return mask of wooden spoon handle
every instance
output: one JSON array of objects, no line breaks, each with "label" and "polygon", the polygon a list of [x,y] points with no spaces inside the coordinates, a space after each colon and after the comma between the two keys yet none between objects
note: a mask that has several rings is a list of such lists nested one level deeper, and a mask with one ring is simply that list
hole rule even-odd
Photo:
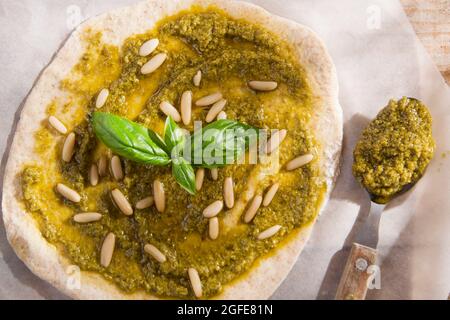
[{"label": "wooden spoon handle", "polygon": [[371,265],[374,265],[376,261],[377,250],[357,243],[353,243],[350,253],[345,266],[343,274],[340,280],[335,299],[338,300],[364,300],[366,295],[368,285],[367,283],[370,276],[366,269]]}]

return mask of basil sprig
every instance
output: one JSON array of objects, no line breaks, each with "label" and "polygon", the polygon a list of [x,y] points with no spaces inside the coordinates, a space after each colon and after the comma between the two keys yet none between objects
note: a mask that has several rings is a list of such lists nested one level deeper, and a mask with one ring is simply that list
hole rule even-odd
[{"label": "basil sprig", "polygon": [[166,119],[163,136],[165,144],[171,152],[176,152],[176,155],[180,153],[184,145],[185,139],[185,132],[180,128],[178,126],[173,119],[169,115]]},{"label": "basil sprig", "polygon": [[249,125],[228,119],[222,119],[214,122],[202,128],[202,131],[196,131],[191,137],[191,148],[190,159],[193,164],[201,167],[214,168],[224,166],[235,162],[242,156],[252,143],[256,143],[259,135],[259,130]]},{"label": "basil sprig", "polygon": [[182,156],[182,150],[185,143],[185,132],[180,128],[170,116],[166,118],[163,137],[165,144],[170,152],[172,160],[172,173],[179,185],[189,193],[194,195],[196,191],[195,184],[195,175],[194,170],[190,163]]},{"label": "basil sprig", "polygon": [[[163,166],[171,164],[173,174],[179,185],[191,194],[195,194],[195,175],[192,163],[200,167],[213,168],[232,163],[241,156],[258,137],[258,131],[251,126],[235,121],[227,119],[215,121],[195,133],[188,138],[186,132],[177,125],[171,117],[167,117],[164,128],[163,138],[153,131],[143,126],[124,118],[112,114],[100,112],[94,112],[92,119],[92,126],[97,137],[109,148],[115,153],[130,160],[142,163]],[[191,152],[186,152],[185,147],[189,141]]]},{"label": "basil sprig", "polygon": [[191,194],[194,195],[196,191],[195,182],[195,175],[194,170],[192,166],[184,157],[178,157],[172,160],[172,173],[179,185]]},{"label": "basil sprig", "polygon": [[152,138],[147,128],[129,120],[109,113],[95,112],[92,117],[92,126],[97,137],[109,148],[115,153],[123,157],[137,162],[161,166],[168,165],[171,161],[167,152],[157,143]]}]

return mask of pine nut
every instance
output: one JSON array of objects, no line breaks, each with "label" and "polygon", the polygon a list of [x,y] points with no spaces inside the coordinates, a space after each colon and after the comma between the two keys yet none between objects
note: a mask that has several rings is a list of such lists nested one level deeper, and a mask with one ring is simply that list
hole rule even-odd
[{"label": "pine nut", "polygon": [[175,122],[179,122],[181,119],[181,117],[178,111],[173,105],[166,101],[162,101],[160,104],[160,110],[167,116],[171,116],[172,118]]},{"label": "pine nut", "polygon": [[263,240],[273,236],[274,235],[281,229],[281,226],[279,225],[275,225],[261,232],[257,237],[259,240]]},{"label": "pine nut", "polygon": [[70,162],[74,153],[75,141],[75,133],[71,132],[66,138],[63,146],[62,153],[62,157],[63,161],[68,162]]},{"label": "pine nut", "polygon": [[144,198],[138,201],[135,206],[136,208],[137,209],[141,209],[139,210],[145,209],[153,205],[154,201],[154,198],[150,196],[145,198]]},{"label": "pine nut", "polygon": [[97,164],[99,176],[105,176],[107,171],[107,159],[105,155],[103,155],[98,159],[98,163]]},{"label": "pine nut", "polygon": [[300,156],[292,160],[286,164],[286,170],[288,170],[288,171],[296,169],[312,161],[314,157],[310,154],[306,154],[301,156]]},{"label": "pine nut", "polygon": [[264,198],[263,202],[263,206],[267,207],[271,202],[275,195],[278,190],[279,186],[279,183],[274,183],[269,189],[265,195]]},{"label": "pine nut", "polygon": [[123,213],[128,216],[133,214],[133,210],[129,202],[124,195],[119,189],[115,189],[110,192],[115,203],[122,213]]},{"label": "pine nut", "polygon": [[204,168],[199,168],[196,172],[195,183],[197,192],[198,191],[201,189],[204,180],[205,170]]},{"label": "pine nut", "polygon": [[156,260],[161,263],[165,262],[166,261],[166,257],[159,249],[154,246],[150,244],[146,244],[144,247],[145,252],[146,252],[150,255]]},{"label": "pine nut", "polygon": [[120,159],[118,156],[114,155],[111,159],[111,171],[114,178],[114,179],[118,181],[123,179],[124,176]]},{"label": "pine nut", "polygon": [[222,99],[223,95],[219,92],[217,92],[203,97],[196,101],[195,104],[197,106],[208,106],[213,104],[217,102]]},{"label": "pine nut", "polygon": [[141,67],[141,73],[145,75],[153,72],[156,70],[163,64],[167,57],[167,54],[163,53],[159,53],[154,56],[146,63]]},{"label": "pine nut", "polygon": [[271,136],[267,143],[266,148],[266,153],[269,154],[276,150],[281,144],[285,138],[287,134],[287,130],[283,129],[282,130],[278,130],[274,133]]},{"label": "pine nut", "polygon": [[202,74],[201,70],[198,70],[196,74],[195,74],[193,78],[193,82],[194,86],[198,87],[200,84],[202,76]]},{"label": "pine nut", "polygon": [[159,40],[155,38],[156,39],[152,39],[148,40],[142,44],[139,50],[139,55],[142,56],[147,56],[153,52],[157,47],[159,44]]},{"label": "pine nut", "polygon": [[58,119],[54,116],[49,116],[48,121],[52,127],[58,131],[58,132],[62,134],[66,134],[67,133],[67,129],[63,123]]},{"label": "pine nut", "polygon": [[271,81],[249,81],[248,84],[251,89],[259,91],[271,91],[277,88],[277,82]]},{"label": "pine nut", "polygon": [[105,88],[103,88],[99,93],[97,96],[95,105],[97,109],[103,107],[106,102],[109,95],[109,90]]},{"label": "pine nut", "polygon": [[115,238],[116,238],[114,234],[110,232],[105,238],[102,245],[101,249],[101,253],[100,262],[102,266],[106,268],[110,265],[113,255],[115,247]]},{"label": "pine nut", "polygon": [[87,212],[83,213],[80,213],[76,214],[73,216],[73,220],[78,223],[86,223],[98,221],[102,218],[102,215],[100,213],[94,212]]},{"label": "pine nut", "polygon": [[99,176],[97,166],[96,164],[92,164],[89,173],[89,177],[90,183],[92,186],[96,186],[97,185],[99,180]]},{"label": "pine nut", "polygon": [[202,286],[200,278],[198,273],[196,269],[192,268],[189,268],[188,270],[188,274],[191,285],[193,290],[196,297],[199,298],[202,296]]},{"label": "pine nut", "polygon": [[250,206],[247,210],[244,217],[244,221],[247,223],[248,223],[253,220],[261,204],[262,200],[262,196],[260,195],[256,195],[253,199]]},{"label": "pine nut", "polygon": [[215,182],[218,178],[218,168],[212,168],[211,170],[210,168],[211,177]]},{"label": "pine nut", "polygon": [[211,218],[217,215],[223,208],[223,202],[222,200],[218,200],[216,201],[215,201],[205,208],[203,212],[203,216],[206,218]]},{"label": "pine nut", "polygon": [[228,100],[222,99],[215,103],[214,103],[210,110],[208,112],[205,119],[208,123],[213,121],[216,117],[222,110],[225,106]]},{"label": "pine nut", "polygon": [[181,114],[181,118],[184,125],[188,125],[189,124],[191,120],[192,106],[192,92],[190,91],[186,91],[182,93],[180,105]]},{"label": "pine nut", "polygon": [[58,183],[56,187],[56,190],[65,198],[71,201],[76,203],[80,202],[81,198],[81,196],[76,191],[61,183]]},{"label": "pine nut", "polygon": [[209,235],[212,240],[214,240],[218,238],[219,232],[219,222],[218,217],[214,217],[209,219]]},{"label": "pine nut", "polygon": [[226,177],[224,181],[223,192],[224,190],[224,200],[225,204],[228,208],[232,208],[234,205],[234,194],[233,181],[232,177]]},{"label": "pine nut", "polygon": [[156,180],[155,180],[153,184],[153,191],[154,199],[156,207],[159,212],[164,212],[165,208],[165,192],[163,186],[163,185],[160,181]]},{"label": "pine nut", "polygon": [[226,115],[225,111],[220,111],[218,115],[217,116],[217,120],[222,120],[227,119],[227,113]]}]

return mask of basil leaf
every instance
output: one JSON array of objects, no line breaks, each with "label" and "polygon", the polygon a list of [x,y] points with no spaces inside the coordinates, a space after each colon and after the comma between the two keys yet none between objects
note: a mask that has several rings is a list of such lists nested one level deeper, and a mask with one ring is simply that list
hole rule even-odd
[{"label": "basil leaf", "polygon": [[182,157],[179,157],[172,160],[172,173],[179,185],[188,192],[193,195],[196,193],[195,182],[195,174],[193,168],[187,160]]},{"label": "basil leaf", "polygon": [[191,148],[188,159],[195,165],[208,168],[213,168],[227,165],[235,162],[249,148],[252,143],[257,143],[259,133],[258,129],[246,124],[236,121],[228,119],[223,119],[214,122],[202,128],[202,131],[196,131],[191,137]]},{"label": "basil leaf", "polygon": [[185,139],[185,135],[182,129],[178,127],[178,126],[172,118],[172,117],[168,116],[165,123],[164,130],[164,141],[168,148],[171,152],[173,157],[178,156],[184,145]]},{"label": "basil leaf", "polygon": [[125,158],[138,162],[155,165],[164,166],[171,162],[169,155],[156,143],[152,139],[149,134],[150,130],[145,127],[124,118],[112,114],[100,112],[94,112],[92,119],[92,126],[97,137],[109,148],[115,153]]},{"label": "basil leaf", "polygon": [[161,137],[155,132],[149,129],[148,130],[148,134],[151,140],[158,146],[162,149],[169,155],[170,155],[170,150]]}]

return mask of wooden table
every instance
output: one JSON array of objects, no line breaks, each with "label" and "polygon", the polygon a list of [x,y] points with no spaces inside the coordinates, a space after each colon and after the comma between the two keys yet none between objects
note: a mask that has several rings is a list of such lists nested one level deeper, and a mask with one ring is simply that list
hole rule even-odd
[{"label": "wooden table", "polygon": [[432,57],[439,70],[450,86],[450,0],[400,0],[409,19],[419,38]]}]

